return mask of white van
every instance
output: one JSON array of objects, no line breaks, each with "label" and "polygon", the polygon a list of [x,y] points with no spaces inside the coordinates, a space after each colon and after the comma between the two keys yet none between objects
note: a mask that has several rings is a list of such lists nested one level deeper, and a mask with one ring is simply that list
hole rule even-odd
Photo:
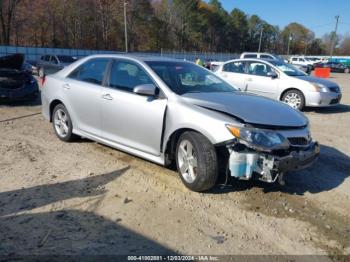
[{"label": "white van", "polygon": [[282,57],[268,53],[249,52],[243,52],[240,57],[241,59],[248,58],[254,58],[263,59],[272,60],[285,61]]}]

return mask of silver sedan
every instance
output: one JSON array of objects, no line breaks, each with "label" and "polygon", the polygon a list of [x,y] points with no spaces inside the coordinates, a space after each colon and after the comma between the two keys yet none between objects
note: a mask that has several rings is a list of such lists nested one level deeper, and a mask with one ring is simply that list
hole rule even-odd
[{"label": "silver sedan", "polygon": [[331,81],[310,76],[291,65],[277,60],[245,59],[239,59],[226,62],[218,67],[215,73],[242,91],[251,93],[282,101],[295,108],[301,110],[305,107],[320,107],[333,106],[339,104],[342,96],[341,91],[338,85]]},{"label": "silver sedan", "polygon": [[189,62],[169,59],[151,58],[141,58],[119,55],[97,55],[84,58],[56,73],[46,77],[42,89],[42,111],[45,118],[53,123],[54,131],[59,139],[68,142],[80,137],[84,137],[146,159],[162,165],[168,165],[175,161],[182,181],[190,189],[196,191],[205,191],[214,186],[219,174],[246,180],[256,178],[267,182],[282,181],[283,174],[288,171],[307,167],[317,158],[319,151],[318,143],[311,139],[307,118],[300,112],[282,103],[270,99],[238,92],[230,85],[208,70]]}]

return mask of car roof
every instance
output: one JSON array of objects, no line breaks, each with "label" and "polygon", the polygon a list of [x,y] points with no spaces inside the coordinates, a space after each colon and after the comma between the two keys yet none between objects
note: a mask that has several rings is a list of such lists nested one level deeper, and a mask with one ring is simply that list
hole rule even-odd
[{"label": "car roof", "polygon": [[157,61],[174,62],[190,62],[190,61],[172,58],[155,56],[144,56],[129,54],[99,54],[95,55],[91,55],[84,58],[120,58],[136,60],[143,62]]},{"label": "car roof", "polygon": [[247,54],[258,54],[263,55],[261,54],[266,55],[270,55],[274,56],[274,54],[265,52],[244,52],[240,55]]},{"label": "car roof", "polygon": [[279,60],[273,59],[256,58],[237,58],[239,59],[234,59],[226,61],[222,64],[224,64],[232,62],[241,61],[249,61],[262,62],[266,62],[268,63],[277,61],[281,62]]}]

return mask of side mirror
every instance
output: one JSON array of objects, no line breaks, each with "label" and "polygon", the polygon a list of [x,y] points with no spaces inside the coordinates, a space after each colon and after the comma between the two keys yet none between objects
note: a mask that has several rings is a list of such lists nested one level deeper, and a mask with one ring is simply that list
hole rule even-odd
[{"label": "side mirror", "polygon": [[272,71],[270,72],[269,73],[268,71],[267,76],[273,78],[271,79],[275,79],[278,78],[278,74],[276,72]]},{"label": "side mirror", "polygon": [[135,87],[134,87],[133,91],[135,94],[147,96],[153,96],[157,95],[157,87],[153,84],[142,84]]}]

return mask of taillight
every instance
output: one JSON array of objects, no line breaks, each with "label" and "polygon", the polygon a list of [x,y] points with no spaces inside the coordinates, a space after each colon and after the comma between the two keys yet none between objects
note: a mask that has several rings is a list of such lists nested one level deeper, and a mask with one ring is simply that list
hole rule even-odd
[{"label": "taillight", "polygon": [[45,76],[41,78],[41,86],[42,88],[44,84],[46,79],[46,76]]}]

